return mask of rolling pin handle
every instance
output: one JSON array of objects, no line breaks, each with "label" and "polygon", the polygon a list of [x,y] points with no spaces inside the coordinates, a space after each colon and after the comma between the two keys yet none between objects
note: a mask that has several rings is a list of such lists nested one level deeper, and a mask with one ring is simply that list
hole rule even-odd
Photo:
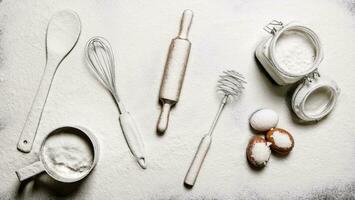
[{"label": "rolling pin handle", "polygon": [[166,131],[168,124],[170,112],[171,106],[171,104],[165,102],[163,105],[162,109],[158,122],[157,129],[158,133],[162,134]]},{"label": "rolling pin handle", "polygon": [[179,33],[178,38],[185,39],[189,38],[188,37],[189,29],[190,29],[193,17],[193,12],[190,10],[185,10],[181,19],[180,29]]}]

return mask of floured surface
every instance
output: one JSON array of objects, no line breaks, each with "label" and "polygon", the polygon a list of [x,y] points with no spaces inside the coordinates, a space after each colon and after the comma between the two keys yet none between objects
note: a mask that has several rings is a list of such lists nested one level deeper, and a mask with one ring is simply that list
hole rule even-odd
[{"label": "floured surface", "polygon": [[[7,0],[0,2],[0,158],[0,199],[49,199],[64,192],[49,185],[45,176],[20,187],[14,171],[36,160],[36,153],[22,154],[16,150],[16,144],[45,64],[45,30],[48,20],[54,12],[69,7],[78,13],[82,22],[82,34],[76,47],[59,68],[52,87],[33,150],[38,151],[41,141],[48,132],[61,125],[76,124],[89,128],[97,137],[102,148],[99,162],[93,172],[74,190],[66,193],[66,197],[80,199],[223,199],[292,198],[353,197],[355,192],[353,167],[355,163],[354,111],[355,87],[354,83],[355,47],[351,42],[355,33],[355,17],[349,11],[354,3],[334,0],[296,1],[201,1],[165,1],[161,0],[147,1],[47,1],[41,0],[17,2]],[[342,90],[337,107],[331,115],[317,124],[303,125],[295,122],[285,98],[292,88],[275,86],[254,59],[254,51],[258,43],[268,36],[261,28],[273,19],[288,22],[294,20],[302,22],[314,29],[322,41],[325,57],[320,66],[320,72],[336,80]],[[141,170],[130,154],[119,126],[117,109],[111,97],[97,81],[84,62],[84,45],[89,38],[96,35],[105,36],[112,44],[117,62],[118,90],[126,106],[135,117],[144,140],[147,154],[147,170]],[[181,14],[185,8],[193,9],[195,15],[189,38],[193,44],[179,104],[172,110],[169,128],[164,137],[158,137],[155,132],[157,119],[159,115],[158,94],[166,56],[171,39],[178,31]],[[271,108],[279,114],[280,119],[278,127],[287,129],[292,133],[297,145],[287,158],[271,157],[267,167],[261,171],[254,171],[249,168],[244,153],[249,140],[254,134],[248,124],[249,115],[256,110],[263,107]],[[201,138],[207,131],[220,102],[215,92],[218,76],[224,69],[233,69],[245,75],[248,84],[242,98],[235,103],[227,106],[215,130],[213,143],[193,190],[186,190],[183,185],[183,180]]]}]

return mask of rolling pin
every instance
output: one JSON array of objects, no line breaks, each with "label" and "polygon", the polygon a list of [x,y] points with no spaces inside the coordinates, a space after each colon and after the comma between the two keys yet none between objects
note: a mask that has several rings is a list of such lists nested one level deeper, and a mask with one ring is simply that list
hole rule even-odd
[{"label": "rolling pin", "polygon": [[171,107],[175,105],[178,102],[184,78],[185,73],[190,51],[191,46],[191,42],[187,38],[192,21],[193,17],[193,12],[190,10],[184,10],[181,20],[179,33],[177,37],[173,39],[170,45],[168,56],[166,62],[160,90],[159,98],[161,102],[162,106],[162,110],[158,121],[157,128],[158,133],[162,134],[166,131],[168,124],[170,112]]}]

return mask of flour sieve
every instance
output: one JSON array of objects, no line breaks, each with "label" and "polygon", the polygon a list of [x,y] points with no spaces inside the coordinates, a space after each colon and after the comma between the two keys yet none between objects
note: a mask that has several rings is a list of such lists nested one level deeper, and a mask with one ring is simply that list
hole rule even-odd
[{"label": "flour sieve", "polygon": [[[279,21],[274,20],[267,25],[263,29],[272,35],[260,43],[256,49],[256,56],[261,64],[276,83],[280,85],[286,85],[295,83],[301,81],[294,93],[291,102],[294,113],[302,120],[307,122],[320,120],[332,111],[336,103],[340,90],[335,82],[320,75],[318,71],[318,67],[323,58],[323,51],[321,43],[317,35],[314,31],[307,27],[294,22],[287,24],[286,25]],[[306,53],[301,49],[293,52],[294,54],[288,55],[282,52],[289,57],[296,56],[292,59],[296,60],[293,70],[286,70],[287,62],[281,63],[276,50],[281,38],[292,34],[296,34],[301,38],[308,41],[311,46],[315,54],[310,57],[311,61],[297,59],[296,55]]]}]

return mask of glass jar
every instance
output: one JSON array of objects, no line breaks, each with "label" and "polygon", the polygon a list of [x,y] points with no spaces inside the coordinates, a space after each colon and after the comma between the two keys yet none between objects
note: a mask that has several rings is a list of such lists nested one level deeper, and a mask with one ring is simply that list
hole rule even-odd
[{"label": "glass jar", "polygon": [[[286,25],[279,21],[274,20],[263,28],[272,35],[270,37],[264,40],[259,44],[256,50],[256,57],[264,68],[277,84],[282,85],[288,85],[303,80],[298,86],[293,95],[291,103],[294,112],[302,121],[318,121],[324,117],[332,111],[336,103],[340,90],[335,82],[329,79],[319,76],[318,67],[323,58],[323,52],[320,40],[315,32],[306,27],[293,22]],[[285,70],[277,58],[276,53],[276,47],[278,44],[280,37],[284,36],[284,34],[292,34],[293,32],[299,34],[310,42],[314,50],[314,57],[311,64],[308,68],[301,71],[293,71]],[[289,55],[293,57],[297,55]]]}]

